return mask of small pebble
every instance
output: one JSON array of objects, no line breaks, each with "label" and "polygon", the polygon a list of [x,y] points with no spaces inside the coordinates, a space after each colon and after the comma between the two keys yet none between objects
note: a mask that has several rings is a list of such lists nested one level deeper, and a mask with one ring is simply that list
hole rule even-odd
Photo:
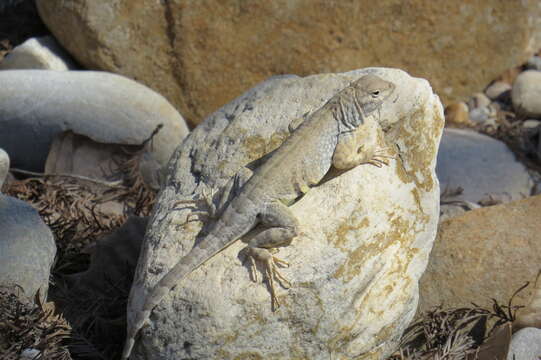
[{"label": "small pebble", "polygon": [[37,69],[63,71],[78,69],[69,55],[56,41],[52,36],[44,36],[44,37],[30,38],[20,45],[14,48],[0,63],[0,70],[31,69]]},{"label": "small pebble", "polygon": [[494,100],[503,100],[508,97],[509,97],[511,89],[511,85],[505,82],[501,81],[495,81],[495,82],[488,86],[486,90],[485,89],[485,93],[489,99]]},{"label": "small pebble", "polygon": [[537,70],[541,70],[541,57],[534,55],[528,61],[526,65],[527,69]]},{"label": "small pebble", "polygon": [[22,351],[21,356],[22,359],[27,359],[31,360],[34,359],[38,359],[41,353],[39,350],[32,348],[27,348]]},{"label": "small pebble", "polygon": [[10,161],[8,154],[2,149],[0,147],[0,191],[2,187],[4,182],[5,181],[9,171]]},{"label": "small pebble", "polygon": [[445,117],[446,123],[457,125],[471,125],[471,122],[469,118],[468,110],[468,106],[463,102],[457,102],[451,104],[445,108]]},{"label": "small pebble", "polygon": [[541,120],[529,119],[523,122],[522,125],[523,128],[529,130],[534,129],[538,129],[541,125]]},{"label": "small pebble", "polygon": [[469,99],[467,104],[470,110],[475,109],[475,108],[486,107],[490,105],[491,101],[484,93],[476,93]]},{"label": "small pebble", "polygon": [[491,106],[486,106],[484,107],[480,107],[474,109],[469,112],[469,117],[471,121],[475,124],[482,125],[495,125],[495,119],[497,114],[497,110]]},{"label": "small pebble", "polygon": [[512,337],[507,356],[507,360],[538,360],[541,356],[541,329],[530,327],[522,329],[515,333]]},{"label": "small pebble", "polygon": [[515,81],[511,93],[512,101],[515,112],[522,116],[526,116],[536,118],[541,118],[541,71],[531,70],[527,70],[520,74]]}]

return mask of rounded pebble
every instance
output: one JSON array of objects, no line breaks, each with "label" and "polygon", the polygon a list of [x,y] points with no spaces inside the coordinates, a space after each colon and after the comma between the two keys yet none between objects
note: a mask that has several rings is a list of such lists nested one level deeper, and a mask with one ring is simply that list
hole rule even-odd
[{"label": "rounded pebble", "polygon": [[470,110],[475,109],[475,108],[486,107],[490,105],[491,101],[484,93],[476,93],[469,99],[467,104]]},{"label": "rounded pebble", "polygon": [[489,99],[494,100],[503,100],[509,96],[511,89],[511,85],[505,82],[501,81],[496,81],[486,88],[485,93]]},{"label": "rounded pebble", "polygon": [[13,49],[0,63],[0,70],[29,69],[37,69],[63,71],[78,69],[65,50],[64,51],[52,36],[46,36],[45,37],[31,38]]},{"label": "rounded pebble", "polygon": [[526,65],[527,68],[533,70],[541,70],[541,57],[534,55],[528,61]]},{"label": "rounded pebble", "polygon": [[448,105],[445,109],[445,118],[446,122],[458,125],[470,125],[471,123],[468,112],[468,106],[463,102],[459,102]]},{"label": "rounded pebble", "polygon": [[541,356],[541,328],[526,327],[516,332],[512,337],[507,356],[507,360],[538,360]]},{"label": "rounded pebble", "polygon": [[9,286],[16,284],[22,287],[26,297],[33,298],[39,288],[43,300],[46,296],[49,282],[50,271],[56,254],[56,246],[52,232],[42,220],[37,211],[30,205],[18,199],[0,194],[0,285]]},{"label": "rounded pebble", "polygon": [[496,113],[494,109],[493,108],[489,106],[484,107],[475,108],[469,112],[469,117],[470,119],[474,124],[485,125],[490,122],[489,121],[489,120],[495,118]]},{"label": "rounded pebble", "polygon": [[10,163],[8,154],[2,149],[0,147],[0,191],[2,187],[4,182],[5,181],[8,174],[9,170]]},{"label": "rounded pebble", "polygon": [[541,71],[531,70],[527,70],[520,74],[515,81],[511,93],[513,107],[519,115],[537,118],[541,117]]},{"label": "rounded pebble", "polygon": [[463,189],[462,194],[455,196],[452,200],[463,200],[477,203],[490,195],[501,198],[505,201],[517,200],[529,195],[533,186],[533,182],[526,168],[516,160],[515,156],[507,146],[502,142],[470,130],[456,129],[444,129],[443,135],[439,149],[436,169],[442,191],[446,189],[455,189],[459,187]]},{"label": "rounded pebble", "polygon": [[522,123],[522,127],[525,129],[536,129],[540,127],[541,125],[541,120],[529,119],[527,120],[526,120]]}]

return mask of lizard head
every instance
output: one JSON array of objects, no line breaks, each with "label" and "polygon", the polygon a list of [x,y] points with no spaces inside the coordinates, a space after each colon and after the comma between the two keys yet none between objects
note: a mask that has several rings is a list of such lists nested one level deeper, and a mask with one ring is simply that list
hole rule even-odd
[{"label": "lizard head", "polygon": [[335,117],[343,126],[340,132],[349,132],[353,131],[365,122],[367,118],[373,115],[379,115],[379,111],[383,103],[394,93],[395,85],[391,82],[385,80],[373,74],[367,74],[352,83],[347,87],[337,96],[331,100]]},{"label": "lizard head", "polygon": [[354,97],[362,111],[362,115],[365,116],[369,115],[378,109],[384,101],[388,99],[393,93],[395,89],[395,85],[392,83],[372,74],[368,74],[360,78],[351,84],[351,86],[354,90]]}]

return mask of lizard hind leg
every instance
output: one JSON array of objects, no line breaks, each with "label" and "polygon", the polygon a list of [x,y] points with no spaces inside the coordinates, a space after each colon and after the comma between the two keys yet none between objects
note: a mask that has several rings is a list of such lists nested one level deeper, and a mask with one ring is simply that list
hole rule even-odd
[{"label": "lizard hind leg", "polygon": [[282,275],[278,269],[278,265],[286,267],[290,265],[285,261],[274,256],[272,252],[275,248],[289,245],[294,237],[298,236],[298,221],[289,208],[281,203],[275,202],[265,208],[265,213],[260,214],[260,223],[267,228],[258,234],[249,241],[247,252],[251,262],[254,280],[257,282],[256,260],[263,265],[265,275],[268,281],[269,290],[271,294],[271,300],[273,309],[277,309],[280,305],[276,294],[274,280],[277,279],[283,287],[287,288],[291,287],[291,283]]}]

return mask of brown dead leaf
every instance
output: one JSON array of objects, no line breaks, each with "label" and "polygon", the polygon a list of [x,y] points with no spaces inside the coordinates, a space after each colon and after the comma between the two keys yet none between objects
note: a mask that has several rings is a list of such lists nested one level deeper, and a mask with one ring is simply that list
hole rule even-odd
[{"label": "brown dead leaf", "polygon": [[507,323],[498,327],[488,339],[479,347],[475,353],[468,355],[468,360],[506,360],[509,349],[512,333],[512,327],[511,323]]},{"label": "brown dead leaf", "polygon": [[64,318],[56,312],[54,303],[44,303],[38,291],[35,296],[35,302],[17,296],[17,290],[12,288],[0,287],[0,353],[3,359],[19,359],[22,353],[26,351],[32,351],[40,355],[39,359],[70,360],[71,356],[63,341],[71,335],[71,328]]}]

